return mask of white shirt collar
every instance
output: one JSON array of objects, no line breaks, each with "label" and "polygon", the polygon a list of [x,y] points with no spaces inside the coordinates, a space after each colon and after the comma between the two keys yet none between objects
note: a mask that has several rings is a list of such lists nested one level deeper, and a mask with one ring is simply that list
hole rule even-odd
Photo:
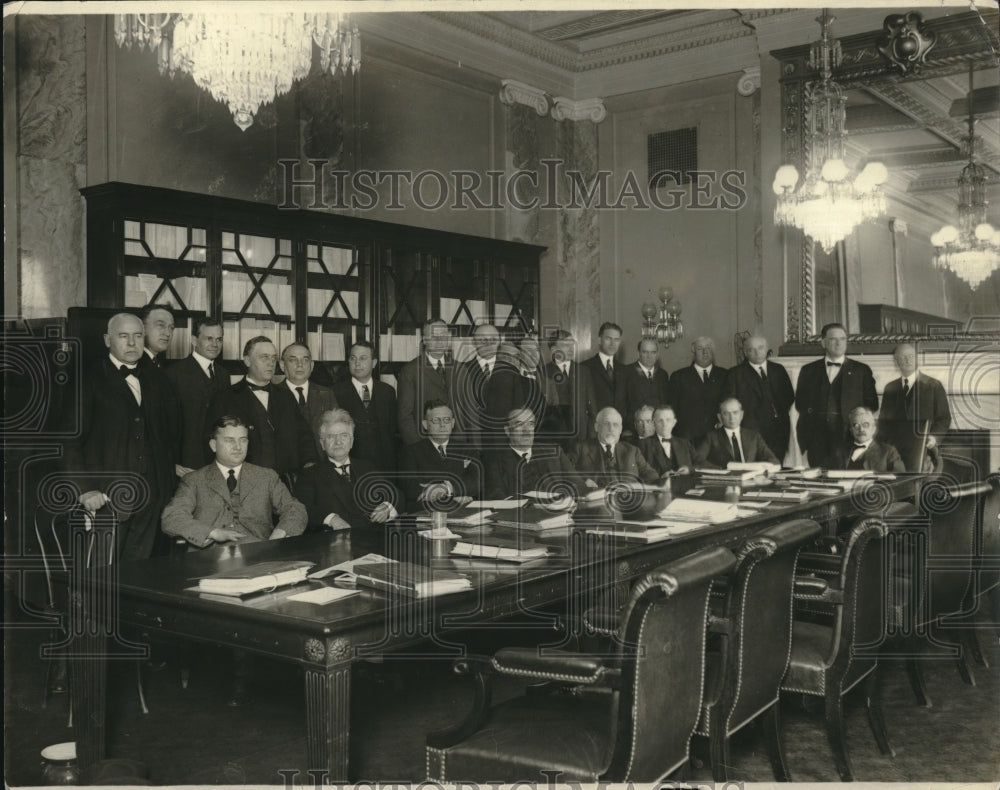
[{"label": "white shirt collar", "polygon": [[437,451],[440,453],[442,450],[447,454],[447,448],[448,440],[440,444],[432,440],[432,443]]},{"label": "white shirt collar", "polygon": [[511,447],[512,450],[523,459],[530,455],[532,451],[532,448],[524,449],[519,449]]},{"label": "white shirt collar", "polygon": [[485,372],[487,364],[491,369],[495,368],[497,358],[495,356],[489,359],[485,359],[481,357],[477,356],[476,360],[482,370]]},{"label": "white shirt collar", "polygon": [[229,470],[233,469],[236,479],[239,479],[243,464],[231,467],[222,464],[216,459],[216,465],[222,475],[223,479],[227,479]]},{"label": "white shirt collar", "polygon": [[766,362],[761,364],[754,363],[750,363],[754,370],[758,372],[758,375],[762,371],[766,371]]},{"label": "white shirt collar", "polygon": [[155,360],[156,356],[156,354],[148,347],[144,346],[144,350],[145,354],[147,354],[151,360]]},{"label": "white shirt collar", "polygon": [[838,358],[834,358],[827,355],[825,357],[825,361],[831,362],[838,363],[842,365],[846,360],[846,355]]},{"label": "white shirt collar", "polygon": [[425,358],[428,364],[432,367],[436,367],[440,366],[444,364],[444,355],[437,359],[433,358],[429,353],[425,352]]},{"label": "white shirt collar", "polygon": [[602,367],[606,368],[609,362],[610,362],[613,368],[615,364],[613,357],[607,355],[602,352],[597,352],[602,364]]},{"label": "white shirt collar", "polygon": [[363,397],[362,387],[368,386],[370,398],[373,396],[374,386],[374,380],[372,376],[367,382],[362,382],[352,376],[351,378],[351,382],[360,397]]},{"label": "white shirt collar", "polygon": [[309,386],[309,380],[307,380],[301,384],[295,386],[286,376],[285,382],[292,394],[297,398],[298,394],[296,388],[301,387],[303,392],[303,396],[308,400]]},{"label": "white shirt collar", "polygon": [[694,366],[700,377],[704,371],[704,373],[710,374],[714,365],[710,365],[706,367],[702,367],[695,363],[694,362]]},{"label": "white shirt collar", "polygon": [[739,435],[740,428],[734,429],[724,428],[727,435],[730,439],[735,435],[739,441],[740,436]]},{"label": "white shirt collar", "polygon": [[192,356],[200,366],[204,372],[208,375],[208,369],[209,365],[214,364],[214,360],[210,360],[197,352],[197,351],[192,350]]},{"label": "white shirt collar", "polygon": [[637,362],[638,366],[641,371],[642,371],[643,375],[647,376],[654,374],[656,369],[654,368],[648,368],[644,366],[641,362]]},{"label": "white shirt collar", "polygon": [[601,447],[602,453],[606,451],[609,447],[613,454],[615,449],[616,444],[610,444],[599,440]]}]

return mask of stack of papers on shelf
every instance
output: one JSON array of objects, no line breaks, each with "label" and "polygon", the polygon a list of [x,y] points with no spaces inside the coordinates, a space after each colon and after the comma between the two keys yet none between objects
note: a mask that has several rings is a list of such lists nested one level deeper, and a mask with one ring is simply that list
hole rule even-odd
[{"label": "stack of papers on shelf", "polygon": [[240,596],[284,586],[295,584],[305,579],[309,569],[315,563],[307,561],[271,561],[260,563],[231,571],[222,572],[200,579],[196,588],[201,592],[224,595]]},{"label": "stack of papers on shelf", "polygon": [[738,510],[736,504],[709,500],[690,499],[682,497],[674,500],[658,515],[662,518],[672,521],[707,523],[715,524],[728,522],[738,517]]},{"label": "stack of papers on shelf", "polygon": [[354,565],[354,570],[358,584],[384,590],[397,592],[411,597],[422,598],[471,590],[472,584],[469,578],[451,572],[405,562],[384,562]]},{"label": "stack of papers on shelf", "polygon": [[475,543],[459,541],[452,550],[452,554],[464,556],[515,562],[524,562],[545,557],[549,554],[545,547],[533,546],[526,546],[516,540],[491,537],[489,542]]},{"label": "stack of papers on shelf", "polygon": [[533,532],[543,532],[549,530],[564,528],[573,524],[573,518],[570,512],[554,512],[545,507],[527,507],[494,518],[494,523],[499,526],[510,527],[521,529]]}]

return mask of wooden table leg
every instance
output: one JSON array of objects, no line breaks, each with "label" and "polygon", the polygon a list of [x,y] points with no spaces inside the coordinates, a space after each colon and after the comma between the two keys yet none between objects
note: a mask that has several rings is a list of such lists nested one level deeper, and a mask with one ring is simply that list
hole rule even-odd
[{"label": "wooden table leg", "polygon": [[[350,703],[352,651],[345,639],[328,639],[326,644],[317,639],[309,639],[306,643],[307,658],[317,663],[324,662],[323,666],[306,666],[305,671],[307,762],[312,781],[318,785],[321,779],[323,784],[348,782],[350,733]],[[319,779],[316,772],[323,772]]]},{"label": "wooden table leg", "polygon": [[105,729],[107,664],[106,653],[106,638],[102,636],[83,635],[74,640],[75,655],[69,657],[71,702],[73,713],[77,759],[80,770],[83,771],[106,756]]}]

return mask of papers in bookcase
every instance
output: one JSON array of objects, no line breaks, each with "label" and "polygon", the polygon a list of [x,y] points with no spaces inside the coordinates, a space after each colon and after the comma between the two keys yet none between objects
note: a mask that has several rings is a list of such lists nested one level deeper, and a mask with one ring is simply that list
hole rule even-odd
[{"label": "papers in bookcase", "polygon": [[288,596],[287,600],[308,603],[321,604],[327,604],[350,596],[357,595],[360,591],[356,589],[347,589],[327,587],[320,588]]},{"label": "papers in bookcase", "polygon": [[728,522],[738,517],[737,506],[732,503],[692,499],[681,497],[675,499],[657,515],[661,518],[677,521],[690,521],[715,524]]},{"label": "papers in bookcase", "polygon": [[380,562],[396,562],[376,553],[370,553],[361,557],[343,562],[333,566],[310,573],[306,578],[315,579],[321,579],[339,573],[353,575],[354,566],[358,564]]},{"label": "papers in bookcase", "polygon": [[545,557],[549,554],[545,547],[537,547],[525,549],[520,549],[516,547],[485,544],[478,544],[459,542],[452,550],[452,554],[464,556],[515,562],[524,562]]}]

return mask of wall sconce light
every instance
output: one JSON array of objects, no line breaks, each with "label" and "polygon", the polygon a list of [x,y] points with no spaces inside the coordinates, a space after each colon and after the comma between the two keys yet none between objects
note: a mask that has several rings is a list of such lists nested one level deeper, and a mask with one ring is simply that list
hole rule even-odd
[{"label": "wall sconce light", "polygon": [[655,339],[666,348],[670,346],[673,342],[683,337],[683,325],[680,319],[682,308],[681,302],[674,298],[674,293],[672,287],[666,286],[658,290],[659,305],[652,302],[647,302],[642,305],[641,311],[644,321],[642,329],[642,339]]}]

